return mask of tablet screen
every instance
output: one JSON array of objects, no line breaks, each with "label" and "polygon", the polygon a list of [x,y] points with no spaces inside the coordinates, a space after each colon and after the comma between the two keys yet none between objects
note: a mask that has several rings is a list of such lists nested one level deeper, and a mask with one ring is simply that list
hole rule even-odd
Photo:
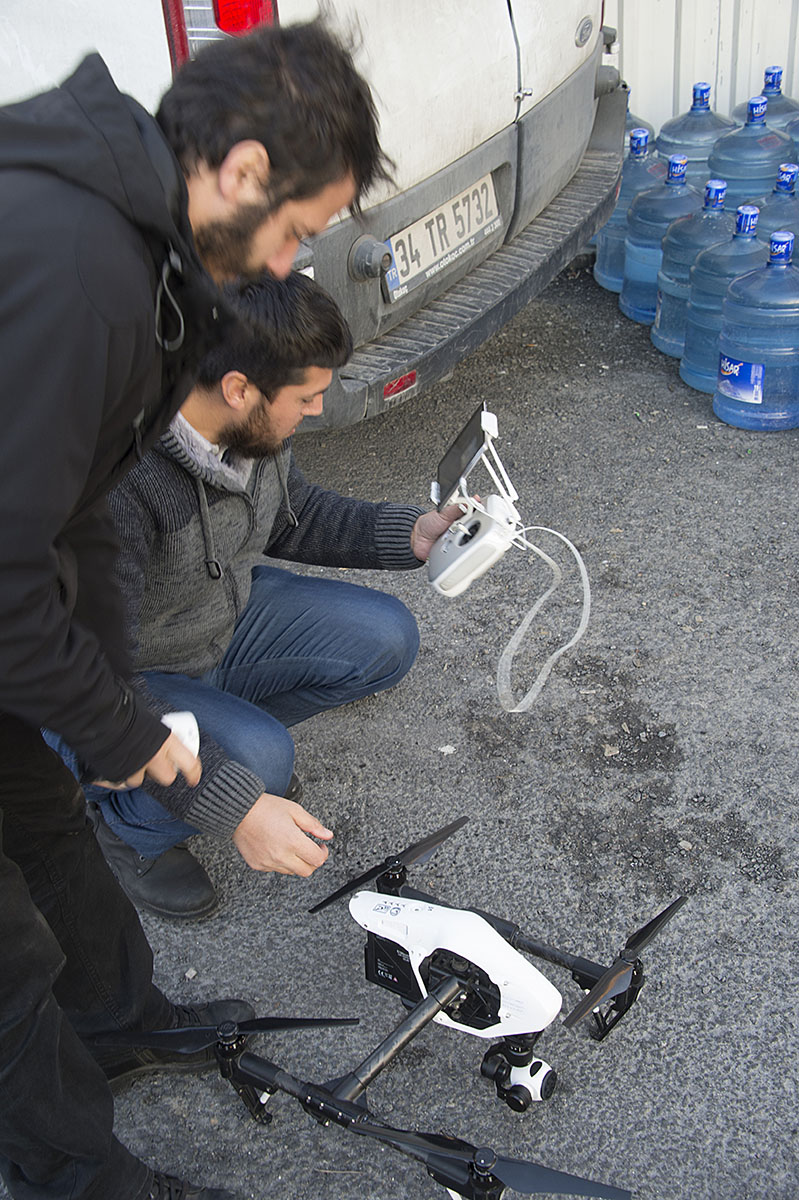
[{"label": "tablet screen", "polygon": [[482,415],[486,407],[484,402],[477,409],[441,459],[437,471],[437,480],[439,488],[439,496],[438,507],[439,511],[449,503],[457,491],[460,479],[469,473],[480,458],[487,444],[487,437],[482,425]]}]

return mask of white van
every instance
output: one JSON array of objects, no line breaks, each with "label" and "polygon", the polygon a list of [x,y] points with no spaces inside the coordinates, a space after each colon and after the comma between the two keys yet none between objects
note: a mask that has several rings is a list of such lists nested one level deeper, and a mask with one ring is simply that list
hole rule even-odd
[{"label": "white van", "polygon": [[[339,221],[299,251],[296,266],[310,272],[338,300],[352,328],[357,351],[327,393],[324,418],[305,420],[303,427],[348,425],[388,409],[440,379],[546,286],[611,213],[620,174],[627,93],[612,68],[603,65],[603,51],[614,31],[602,31],[602,0],[327,0],[323,7],[331,24],[356,33],[358,65],[373,87],[380,118],[382,145],[395,164],[394,184],[366,198],[371,205],[360,218]],[[79,6],[4,0],[0,23],[1,102],[7,102],[56,84],[90,48],[100,50],[118,84],[153,111],[174,67],[209,39],[233,35],[263,21],[295,22],[317,16],[319,0],[84,0]]]}]

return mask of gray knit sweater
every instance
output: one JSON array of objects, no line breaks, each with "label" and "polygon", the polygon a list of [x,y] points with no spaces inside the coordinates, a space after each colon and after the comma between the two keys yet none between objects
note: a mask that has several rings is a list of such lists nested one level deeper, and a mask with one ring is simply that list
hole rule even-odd
[{"label": "gray knit sweater", "polygon": [[[219,459],[179,415],[161,439],[109,498],[122,545],[117,574],[127,604],[137,669],[182,673],[196,678],[219,663],[249,597],[253,567],[272,558],[330,566],[381,569],[409,569],[421,565],[410,549],[411,530],[422,509],[412,506],[354,500],[307,483],[296,464],[288,441],[276,455],[257,460]],[[229,835],[264,790],[263,782],[244,766],[233,761],[201,730],[202,783],[195,790],[180,782],[166,789],[148,782],[148,789],[169,811],[206,832]],[[167,707],[148,697],[158,712]]]}]

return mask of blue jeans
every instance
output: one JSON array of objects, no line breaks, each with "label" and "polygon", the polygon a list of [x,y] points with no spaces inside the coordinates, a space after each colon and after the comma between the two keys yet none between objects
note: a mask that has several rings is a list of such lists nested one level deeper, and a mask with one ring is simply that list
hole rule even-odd
[{"label": "blue jeans", "polygon": [[[174,710],[193,711],[200,727],[222,747],[228,756],[257,774],[269,794],[284,795],[291,778],[295,746],[287,728],[315,714],[389,688],[406,674],[417,656],[419,637],[415,620],[406,607],[393,596],[348,582],[296,575],[280,568],[263,565],[253,570],[251,594],[220,664],[199,678],[159,672],[144,672],[150,691]],[[142,788],[117,792],[88,786],[86,798],[102,804],[103,817],[114,833],[139,853],[154,858],[198,831],[175,817]],[[61,739],[48,739],[74,769],[75,759]]]}]

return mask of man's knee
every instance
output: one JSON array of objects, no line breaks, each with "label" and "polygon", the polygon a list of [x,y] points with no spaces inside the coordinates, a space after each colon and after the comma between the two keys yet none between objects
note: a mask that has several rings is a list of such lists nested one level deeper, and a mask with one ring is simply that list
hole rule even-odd
[{"label": "man's knee", "polygon": [[372,615],[371,634],[376,647],[375,662],[371,665],[376,684],[382,688],[391,687],[405,676],[415,661],[419,648],[419,631],[415,618],[405,605],[395,597],[383,594],[381,601]]}]

